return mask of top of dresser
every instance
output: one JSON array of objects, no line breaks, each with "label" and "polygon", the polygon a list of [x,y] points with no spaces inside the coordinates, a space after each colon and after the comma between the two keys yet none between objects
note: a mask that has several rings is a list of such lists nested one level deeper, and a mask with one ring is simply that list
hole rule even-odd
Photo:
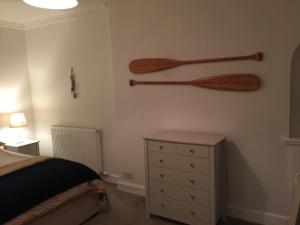
[{"label": "top of dresser", "polygon": [[144,137],[144,139],[151,140],[163,141],[172,142],[182,143],[193,144],[197,144],[214,146],[226,138],[226,136],[213,134],[209,134],[197,132],[180,131],[176,131],[166,130],[164,131],[160,131],[148,136]]}]

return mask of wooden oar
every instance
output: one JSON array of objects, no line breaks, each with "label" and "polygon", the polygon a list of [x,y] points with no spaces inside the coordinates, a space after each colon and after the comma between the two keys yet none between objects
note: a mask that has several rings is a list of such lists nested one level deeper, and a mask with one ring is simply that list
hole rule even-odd
[{"label": "wooden oar", "polygon": [[228,75],[222,75],[206,77],[190,81],[142,81],[130,80],[130,86],[141,85],[190,85],[199,87],[204,88],[219,90],[238,91],[252,91],[257,90],[260,86],[260,79],[256,75],[250,74],[230,74]]},{"label": "wooden oar", "polygon": [[137,59],[130,62],[129,67],[130,71],[135,74],[140,74],[154,72],[168,69],[188,64],[209,63],[216,62],[233,61],[246,60],[250,60],[261,61],[263,57],[262,53],[261,52],[257,52],[257,53],[251,55],[243,56],[231,57],[215,58],[211,59],[191,60],[177,60],[161,58],[153,58]]}]

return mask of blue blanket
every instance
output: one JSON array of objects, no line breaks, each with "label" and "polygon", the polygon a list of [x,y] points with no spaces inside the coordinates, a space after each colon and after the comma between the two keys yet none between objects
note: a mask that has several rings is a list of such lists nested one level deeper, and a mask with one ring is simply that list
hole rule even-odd
[{"label": "blue blanket", "polygon": [[79,163],[61,159],[54,158],[39,163],[0,177],[0,224],[3,224],[23,213],[35,206],[47,200],[56,195],[85,182],[91,181],[95,179],[100,179],[99,175],[87,167]]}]

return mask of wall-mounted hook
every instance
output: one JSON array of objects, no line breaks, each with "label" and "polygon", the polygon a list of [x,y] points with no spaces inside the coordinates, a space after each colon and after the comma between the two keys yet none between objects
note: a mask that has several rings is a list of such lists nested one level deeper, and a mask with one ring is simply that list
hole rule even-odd
[{"label": "wall-mounted hook", "polygon": [[76,87],[76,82],[74,73],[74,69],[72,66],[71,71],[70,79],[71,81],[71,92],[72,94],[74,99],[77,98]]}]

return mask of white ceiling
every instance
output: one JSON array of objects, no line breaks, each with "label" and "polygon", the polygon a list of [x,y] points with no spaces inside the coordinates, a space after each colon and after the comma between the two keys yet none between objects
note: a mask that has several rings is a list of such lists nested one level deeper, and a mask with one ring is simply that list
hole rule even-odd
[{"label": "white ceiling", "polygon": [[52,18],[62,17],[67,15],[79,13],[79,12],[92,10],[94,8],[104,7],[103,0],[78,0],[79,4],[76,8],[65,10],[50,10],[33,7],[26,4],[21,0],[0,0],[0,24],[7,24],[24,25],[39,21],[43,21]]}]

